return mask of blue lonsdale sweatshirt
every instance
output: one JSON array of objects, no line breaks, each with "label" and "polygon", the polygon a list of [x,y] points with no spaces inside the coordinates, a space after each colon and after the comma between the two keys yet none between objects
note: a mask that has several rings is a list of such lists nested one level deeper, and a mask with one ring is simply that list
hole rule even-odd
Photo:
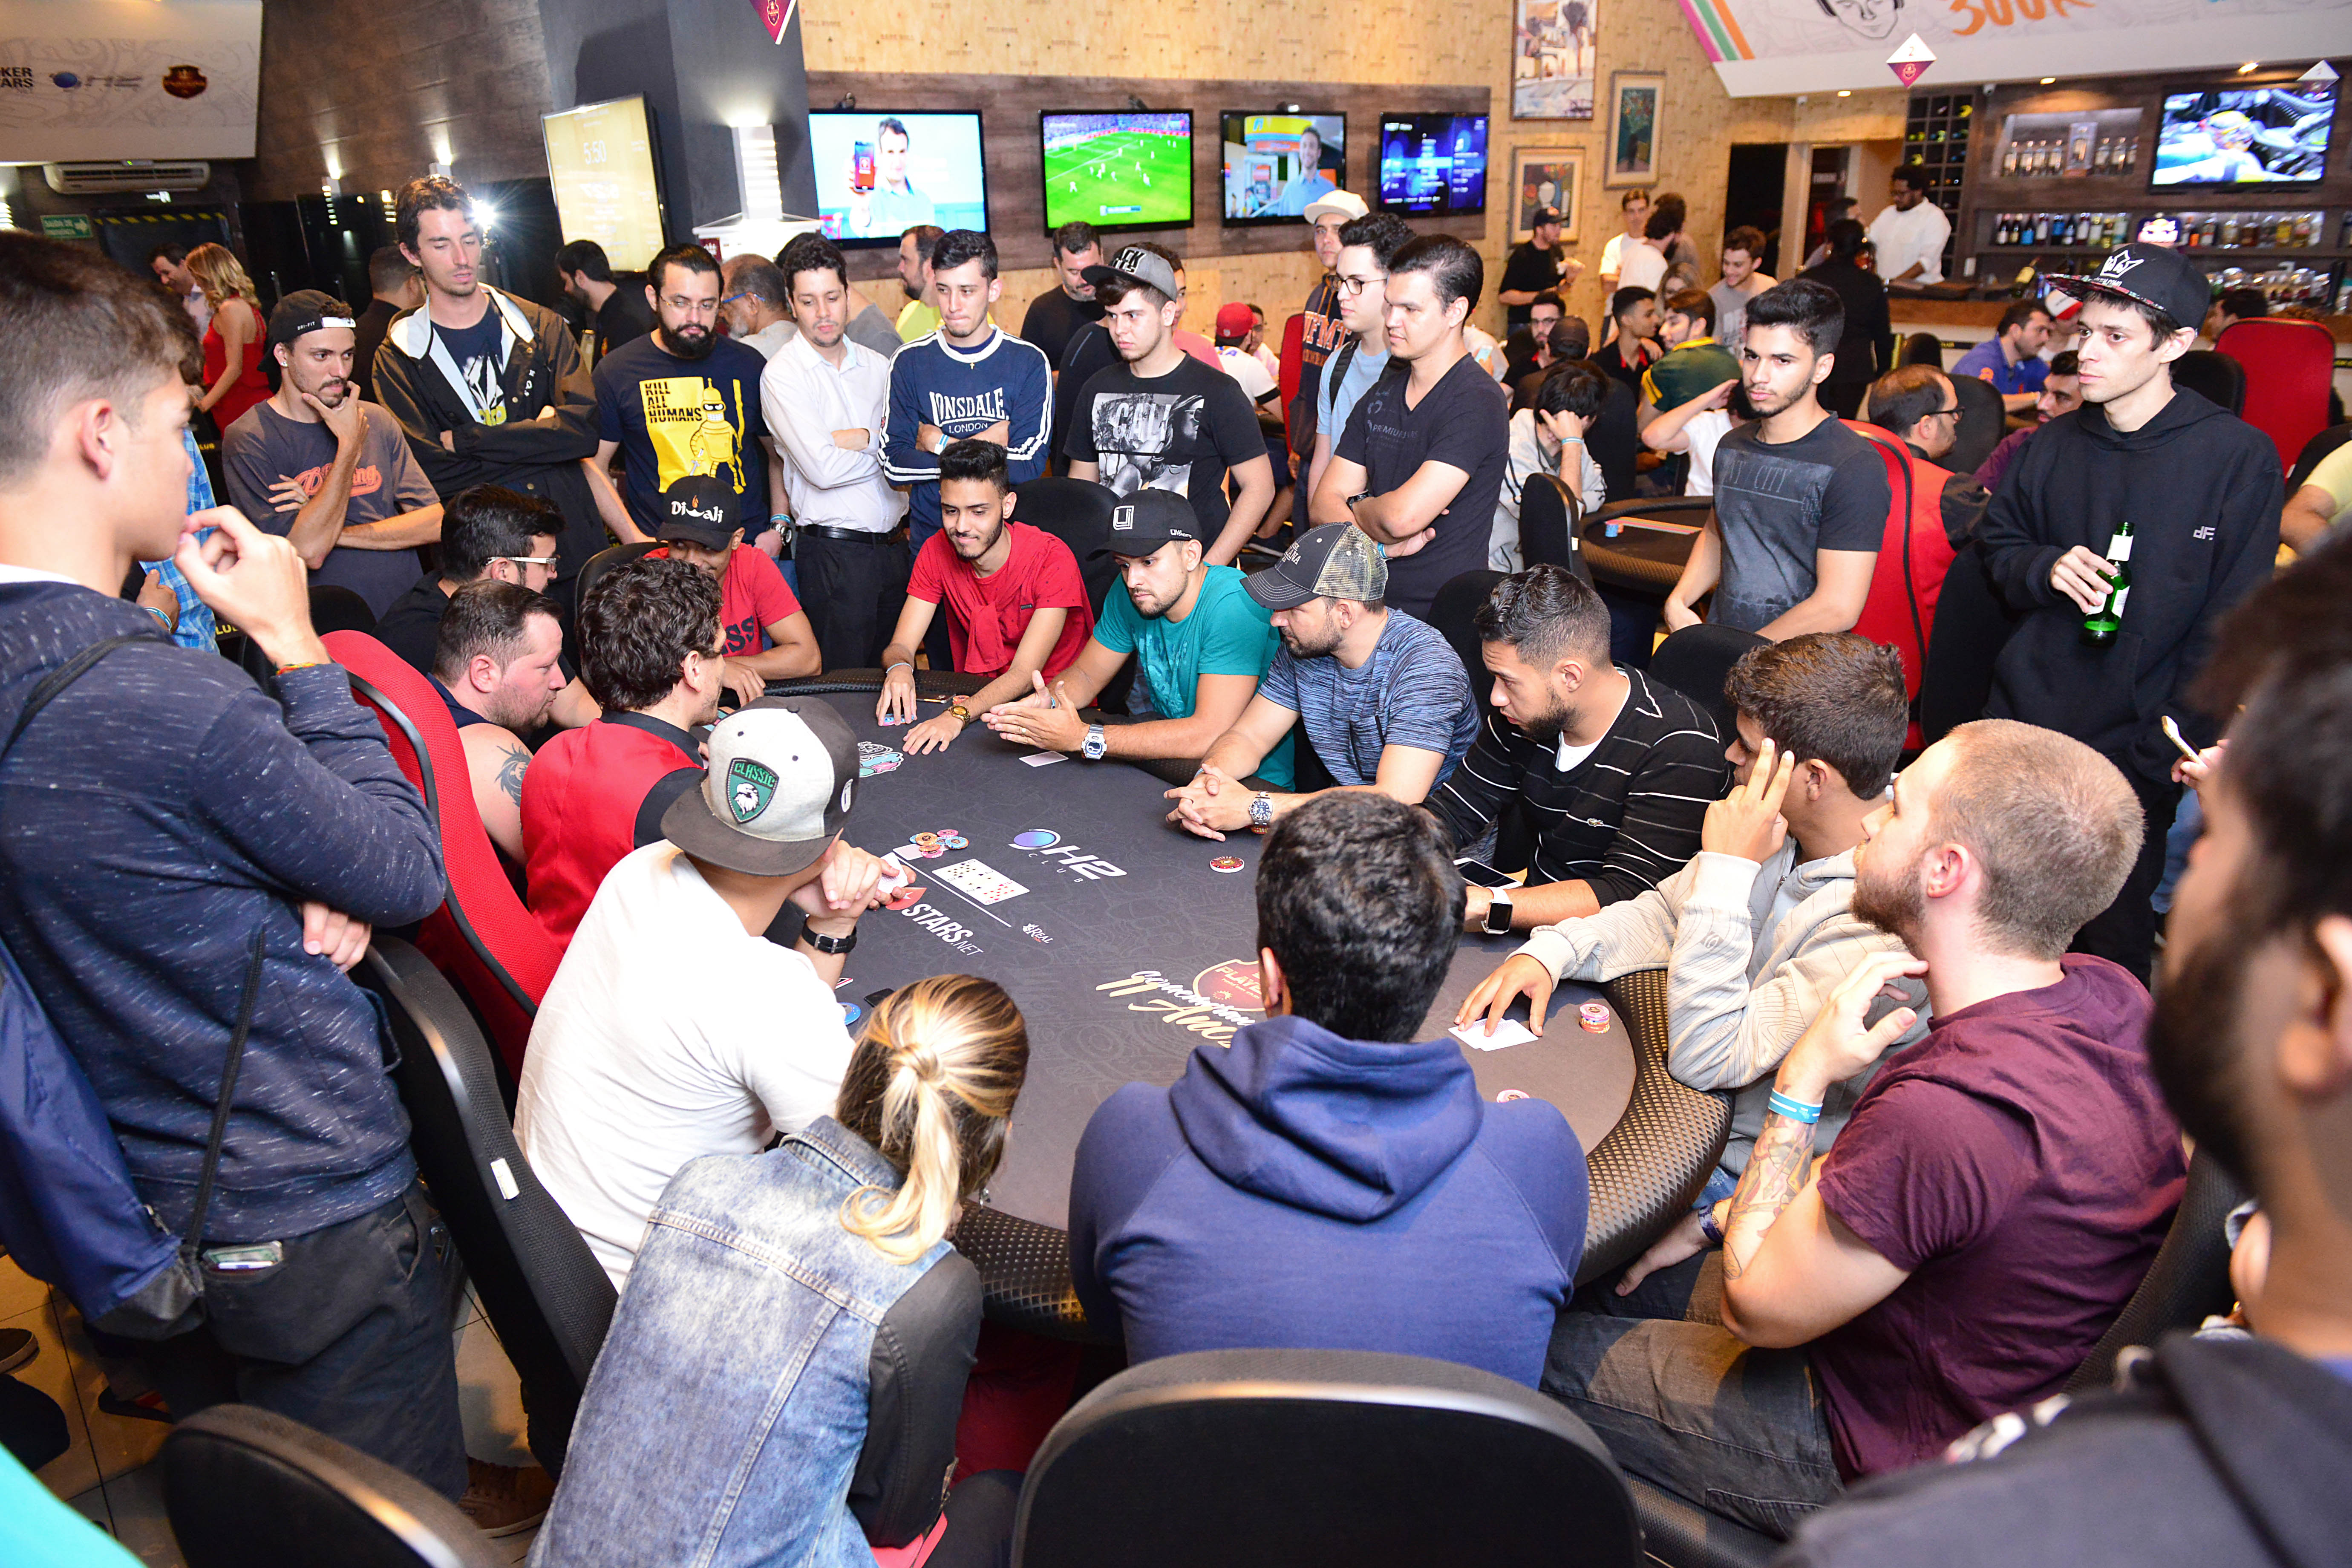
[{"label": "blue lonsdale sweatshirt", "polygon": [[908,491],[910,543],[917,551],[941,527],[938,458],[916,445],[921,425],[935,426],[950,440],[972,437],[1002,420],[1008,425],[1007,465],[1010,482],[1015,487],[1044,472],[1052,418],[1053,370],[1041,349],[992,327],[989,337],[973,351],[956,350],[936,331],[906,345],[893,361],[882,463],[885,478]]},{"label": "blue lonsdale sweatshirt", "polygon": [[1471,1365],[1535,1386],[1556,1317],[1570,1291],[1586,1229],[1589,1187],[1582,1149],[1559,1110],[1541,1100],[1486,1104],[1456,1042],[1403,1044],[1347,1040],[1301,1018],[1282,1016],[1245,1026],[1229,1047],[1200,1046],[1173,1087],[1128,1084],[1094,1114],[1077,1151],[1069,1212],[1073,1279],[1091,1321],[1122,1329],[1130,1361],[1221,1348],[1352,1349],[1414,1354]]}]

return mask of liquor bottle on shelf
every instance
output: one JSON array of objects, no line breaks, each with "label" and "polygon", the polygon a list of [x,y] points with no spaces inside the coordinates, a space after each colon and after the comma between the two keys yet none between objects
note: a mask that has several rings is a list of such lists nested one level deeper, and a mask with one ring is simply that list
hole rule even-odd
[{"label": "liquor bottle on shelf", "polygon": [[2225,216],[2222,223],[2221,242],[2225,247],[2237,247],[2241,242],[2241,231],[2238,219],[2235,215]]},{"label": "liquor bottle on shelf", "polygon": [[2018,148],[2013,142],[2003,148],[2000,163],[2000,173],[2003,177],[2012,177],[2017,174],[2018,159]]},{"label": "liquor bottle on shelf", "polygon": [[2133,538],[2133,526],[2127,519],[2119,522],[2105,554],[2112,569],[2108,592],[2100,607],[2087,615],[2081,623],[2080,636],[2082,643],[2095,647],[2107,647],[2116,642],[2130,589],[2129,560]]},{"label": "liquor bottle on shelf", "polygon": [[2315,244],[2322,215],[2306,212],[2296,215],[2294,228],[2294,243],[2299,248],[2309,248]]}]

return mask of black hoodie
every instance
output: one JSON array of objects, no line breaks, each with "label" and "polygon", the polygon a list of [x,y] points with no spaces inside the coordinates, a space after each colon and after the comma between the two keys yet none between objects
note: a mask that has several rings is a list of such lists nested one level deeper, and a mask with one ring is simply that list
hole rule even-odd
[{"label": "black hoodie", "polygon": [[[2284,495],[2275,447],[2266,436],[2192,391],[2177,387],[2171,400],[2140,429],[2122,433],[2108,423],[2103,405],[2088,405],[2043,425],[2005,472],[1979,534],[1988,572],[2008,604],[2026,614],[1996,662],[1988,713],[2044,726],[2080,739],[2144,782],[2163,781],[2176,755],[2158,722],[2169,711],[2200,744],[2211,744],[2219,726],[2186,704],[2185,689],[2204,661],[2217,617],[2272,575]],[[2133,523],[2132,584],[2118,637],[2105,649],[2080,641],[2083,611],[2049,582],[2055,561],[2076,543],[2103,555],[2118,523]]]},{"label": "black hoodie", "polygon": [[2200,1341],[2184,1333],[2168,1337],[2121,1392],[2039,1406],[2032,1416],[2005,1416],[1965,1440],[1992,1456],[1949,1466],[1925,1466],[1870,1482],[1812,1519],[1774,1563],[1777,1568],[2336,1568],[2352,1553],[2352,1376],[2259,1340]]}]

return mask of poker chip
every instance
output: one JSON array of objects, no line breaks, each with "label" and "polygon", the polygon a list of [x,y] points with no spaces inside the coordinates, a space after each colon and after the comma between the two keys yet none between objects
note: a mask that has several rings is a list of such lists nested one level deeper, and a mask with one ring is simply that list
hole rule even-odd
[{"label": "poker chip", "polygon": [[910,841],[919,849],[928,851],[937,847],[940,840],[940,836],[929,832],[918,832],[910,836]]},{"label": "poker chip", "polygon": [[1245,868],[1245,863],[1241,858],[1231,856],[1223,856],[1212,859],[1209,864],[1212,870],[1223,873],[1234,873],[1241,871]]},{"label": "poker chip", "polygon": [[1580,1017],[1588,1022],[1598,1022],[1605,1027],[1610,1018],[1610,1013],[1606,1004],[1597,1001],[1589,1001],[1579,1005]]},{"label": "poker chip", "polygon": [[1580,1025],[1585,1031],[1599,1034],[1608,1033],[1611,1026],[1607,1016],[1597,1018],[1591,1016],[1580,1015]]},{"label": "poker chip", "polygon": [[1528,1100],[1530,1096],[1525,1091],[1514,1089],[1501,1090],[1495,1098],[1497,1104]]},{"label": "poker chip", "polygon": [[960,834],[951,836],[943,836],[940,841],[947,849],[961,850],[969,847],[969,840]]},{"label": "poker chip", "polygon": [[853,1002],[840,1004],[845,1026],[855,1025],[863,1016],[864,1009],[860,1004]]}]

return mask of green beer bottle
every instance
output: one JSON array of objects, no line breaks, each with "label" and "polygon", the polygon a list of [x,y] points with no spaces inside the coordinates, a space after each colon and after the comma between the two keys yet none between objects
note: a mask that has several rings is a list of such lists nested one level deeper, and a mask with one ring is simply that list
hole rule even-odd
[{"label": "green beer bottle", "polygon": [[2081,625],[2080,637],[2085,645],[2099,647],[2110,647],[2116,641],[2132,583],[2128,564],[2134,534],[2132,524],[2126,520],[2117,525],[2105,555],[2112,569],[2108,593],[2101,606],[2085,616]]}]

